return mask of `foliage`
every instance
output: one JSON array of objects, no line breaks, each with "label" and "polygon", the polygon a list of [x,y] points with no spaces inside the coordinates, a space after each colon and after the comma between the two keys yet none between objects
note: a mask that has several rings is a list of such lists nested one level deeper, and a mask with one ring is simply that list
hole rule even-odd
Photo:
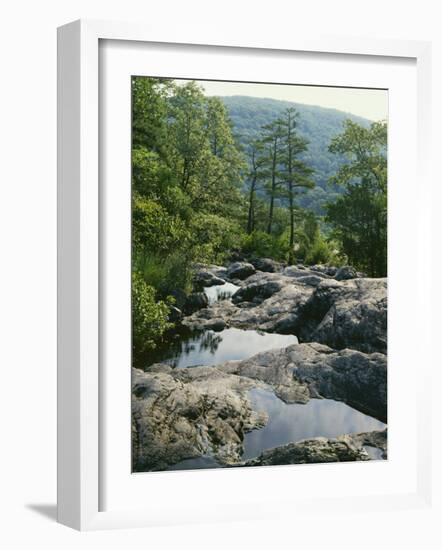
[{"label": "foliage", "polygon": [[171,250],[182,246],[189,238],[184,221],[178,216],[173,216],[166,211],[165,208],[155,201],[135,195],[132,208],[132,226],[133,236],[132,240],[135,250],[143,256],[153,252],[165,255]]},{"label": "foliage", "polygon": [[191,229],[194,241],[194,259],[199,262],[208,263],[212,262],[217,263],[221,263],[226,260],[231,252],[240,249],[242,243],[243,231],[238,223],[227,218],[212,214],[197,214],[194,219],[191,225]]},{"label": "foliage", "polygon": [[288,251],[287,244],[287,240],[288,239],[273,235],[269,235],[266,231],[255,230],[250,234],[245,236],[243,243],[242,251],[251,257],[263,257],[272,258],[278,260],[285,260]]},{"label": "foliage", "polygon": [[387,140],[387,127],[385,122],[375,122],[368,128],[363,128],[350,121],[346,121],[344,132],[331,141],[330,151],[347,155],[348,163],[341,167],[332,179],[344,187],[345,193],[334,202],[327,206],[327,221],[334,227],[334,234],[342,243],[343,250],[353,265],[373,276],[386,276],[387,272],[387,160],[386,156]]},{"label": "foliage", "polygon": [[182,296],[189,293],[191,290],[192,270],[188,255],[185,249],[181,251],[176,250],[165,256],[152,253],[145,257],[142,262],[138,261],[139,268],[144,278],[145,282],[155,288],[159,297],[166,300],[170,296]]},{"label": "foliage", "polygon": [[136,354],[148,350],[154,349],[162,337],[165,331],[173,326],[168,320],[169,307],[165,302],[161,301],[155,302],[155,289],[144,281],[144,279],[139,273],[134,271],[132,277],[132,333],[134,353]]},{"label": "foliage", "polygon": [[334,203],[329,205],[327,219],[334,227],[334,234],[342,244],[343,249],[351,264],[372,276],[379,277],[387,275],[387,219],[386,196],[374,193],[371,185],[364,182],[349,187],[345,194]]}]

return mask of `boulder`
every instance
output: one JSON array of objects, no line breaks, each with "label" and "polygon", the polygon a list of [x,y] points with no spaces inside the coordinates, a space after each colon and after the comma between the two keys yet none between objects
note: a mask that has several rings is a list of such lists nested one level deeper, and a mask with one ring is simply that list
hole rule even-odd
[{"label": "boulder", "polygon": [[315,274],[306,274],[306,275],[298,277],[297,278],[297,282],[311,286],[317,286],[323,279],[323,278]]},{"label": "boulder", "polygon": [[213,270],[211,270],[208,268],[201,268],[195,272],[192,279],[194,288],[198,291],[202,291],[205,287],[209,287],[217,285],[221,285],[225,284],[225,280],[216,275]]},{"label": "boulder", "polygon": [[263,466],[314,463],[343,462],[354,461],[369,461],[370,457],[364,448],[355,444],[350,436],[344,435],[334,439],[320,437],[309,439],[267,450],[256,458],[247,461],[241,464],[243,466]]},{"label": "boulder", "polygon": [[349,266],[343,266],[338,269],[334,276],[335,279],[339,281],[353,279],[358,277],[358,273],[357,272],[353,267]]},{"label": "boulder", "polygon": [[386,460],[388,457],[387,445],[388,441],[387,427],[385,430],[379,431],[366,432],[357,434],[352,434],[351,437],[353,441],[356,445],[362,446],[366,449],[370,447],[380,450],[380,458]]},{"label": "boulder", "polygon": [[280,277],[276,275],[263,275],[262,273],[258,273],[248,278],[247,284],[243,285],[232,297],[233,304],[245,301],[252,301],[256,296],[262,299],[266,299],[272,296],[276,293],[281,290],[284,285],[284,280]]},{"label": "boulder", "polygon": [[264,272],[268,272],[273,273],[280,272],[282,268],[282,264],[272,259],[266,258],[259,258],[250,260],[250,263],[254,266],[256,270]]},{"label": "boulder", "polygon": [[188,296],[184,305],[184,312],[188,315],[193,313],[208,306],[208,298],[206,294],[202,292],[194,292]]},{"label": "boulder", "polygon": [[223,331],[226,327],[226,322],[221,318],[214,318],[207,320],[207,321],[204,328],[208,330],[219,331]]},{"label": "boulder", "polygon": [[254,266],[250,263],[244,262],[235,262],[228,267],[227,271],[227,275],[231,281],[236,279],[243,280],[254,274],[256,270]]},{"label": "boulder", "polygon": [[337,267],[319,264],[311,266],[310,266],[309,270],[314,271],[315,271],[319,273],[322,273],[330,277],[334,277],[339,269]]},{"label": "boulder", "polygon": [[183,315],[182,311],[178,308],[174,306],[169,306],[169,311],[168,320],[173,323],[179,323],[182,321]]},{"label": "boulder", "polygon": [[387,357],[379,353],[368,354],[348,349],[337,351],[321,344],[313,343],[311,344],[294,344],[285,348],[267,351],[241,361],[232,361],[216,366],[221,371],[262,382],[271,387],[277,396],[287,403],[305,403],[311,398],[327,398],[342,401],[362,412],[385,422],[387,418]]},{"label": "boulder", "polygon": [[318,285],[294,320],[289,330],[298,336],[301,341],[323,343],[335,349],[350,348],[366,352],[379,352],[386,353],[387,347],[387,279],[357,278],[343,281],[325,280]]},{"label": "boulder", "polygon": [[183,369],[172,369],[166,365],[156,365],[147,372],[133,369],[132,388],[132,429],[133,439],[132,447],[133,467],[134,471],[145,471],[164,470],[169,466],[185,459],[213,454],[218,462],[226,464],[239,462],[243,451],[242,442],[246,431],[263,426],[267,419],[266,414],[254,412],[246,395],[252,384],[251,381],[221,372],[212,367],[198,367]]},{"label": "boulder", "polygon": [[308,275],[314,275],[321,278],[328,278],[328,275],[322,271],[309,269],[302,265],[291,265],[283,269],[282,274],[287,277],[294,278],[304,277]]},{"label": "boulder", "polygon": [[348,349],[337,351],[316,343],[293,346],[289,349],[288,354],[294,366],[293,374],[297,381],[307,385],[311,396],[317,396],[342,401],[362,412],[378,419],[385,423],[387,419],[387,359],[386,355],[379,353],[366,354],[358,351]]},{"label": "boulder", "polygon": [[209,310],[200,311],[197,307],[206,307],[204,298],[189,310],[194,313],[184,319],[183,323],[192,328],[203,329],[210,318],[222,319],[227,326],[296,335],[302,342],[319,342],[336,349],[349,348],[369,353],[376,352],[387,353],[387,279],[358,278],[339,281],[319,272],[308,269],[301,269],[297,266],[290,266],[281,273],[268,273],[259,271],[242,281],[241,286],[232,297],[232,301],[218,302],[210,306]]},{"label": "boulder", "polygon": [[387,430],[351,434],[345,434],[336,438],[330,438],[318,437],[291,443],[264,451],[261,455],[240,464],[242,466],[253,466],[332,462],[365,461],[371,460],[367,447],[373,447],[379,449],[382,459],[387,459]]},{"label": "boulder", "polygon": [[[296,333],[292,332],[292,326],[296,324],[298,312],[302,310],[302,306],[307,302],[315,287],[279,274],[258,272],[244,281],[241,288],[232,296],[232,301],[220,301],[213,304],[206,310],[197,311],[183,320],[184,324],[193,329],[204,329],[209,318],[222,318],[228,326],[246,329],[261,329],[269,332]],[[279,330],[285,323],[288,330]]]}]

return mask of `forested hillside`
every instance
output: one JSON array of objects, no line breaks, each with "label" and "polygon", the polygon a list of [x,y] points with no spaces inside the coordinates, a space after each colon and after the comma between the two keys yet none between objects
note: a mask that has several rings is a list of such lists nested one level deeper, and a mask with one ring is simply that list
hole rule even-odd
[{"label": "forested hillside", "polygon": [[307,139],[309,143],[308,150],[302,153],[299,157],[315,171],[315,188],[299,197],[298,202],[300,206],[307,208],[320,215],[324,215],[324,205],[329,202],[333,202],[343,191],[341,187],[330,185],[329,180],[338,170],[345,161],[344,156],[331,153],[328,149],[331,139],[343,131],[344,120],[349,119],[364,127],[369,127],[369,120],[336,110],[272,99],[241,96],[225,96],[221,98],[228,111],[233,127],[234,132],[239,142],[244,146],[259,138],[262,127],[283,114],[287,108],[292,107],[296,109],[299,114],[298,132],[303,137]]}]

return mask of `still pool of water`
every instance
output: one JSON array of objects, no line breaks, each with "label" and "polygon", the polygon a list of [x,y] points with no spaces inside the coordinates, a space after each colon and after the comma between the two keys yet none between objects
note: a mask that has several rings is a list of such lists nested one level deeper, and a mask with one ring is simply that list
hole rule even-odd
[{"label": "still pool of water", "polygon": [[298,343],[297,336],[266,333],[254,330],[244,330],[233,328],[229,328],[219,332],[209,331],[194,332],[182,336],[164,350],[157,350],[149,359],[149,364],[156,362],[162,362],[178,368],[203,365],[210,366],[230,360],[239,360],[248,358],[260,352],[284,347]]},{"label": "still pool of water", "polygon": [[204,287],[204,292],[208,299],[209,304],[212,304],[218,301],[223,300],[230,299],[233,295],[240,287],[229,282],[224,283],[226,284],[220,285],[216,285],[209,287]]},{"label": "still pool of water", "polygon": [[[245,434],[243,459],[255,458],[264,450],[309,438],[321,436],[332,438],[345,434],[385,429],[386,425],[381,422],[354,409],[342,402],[326,399],[311,399],[307,404],[286,404],[270,391],[255,389],[249,391],[249,397],[255,410],[268,412],[269,420],[265,427]],[[380,458],[379,453],[376,453],[376,458]]]}]

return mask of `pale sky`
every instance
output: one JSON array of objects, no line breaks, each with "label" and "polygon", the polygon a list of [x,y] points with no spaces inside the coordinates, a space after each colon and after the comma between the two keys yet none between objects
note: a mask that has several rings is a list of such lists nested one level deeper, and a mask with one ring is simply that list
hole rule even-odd
[{"label": "pale sky", "polygon": [[387,120],[388,112],[388,90],[325,87],[297,85],[269,84],[261,84],[209,81],[197,81],[205,90],[207,96],[227,96],[238,95],[285,100],[305,104],[337,109],[349,113],[363,117],[373,121],[382,120]]}]

